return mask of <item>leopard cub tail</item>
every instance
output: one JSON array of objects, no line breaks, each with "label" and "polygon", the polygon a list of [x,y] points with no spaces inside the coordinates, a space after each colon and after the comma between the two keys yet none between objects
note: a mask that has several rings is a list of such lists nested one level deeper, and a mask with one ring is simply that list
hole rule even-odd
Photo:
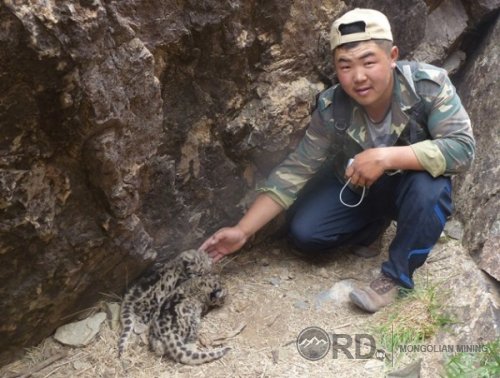
[{"label": "leopard cub tail", "polygon": [[224,347],[207,350],[202,350],[194,343],[190,343],[182,344],[179,342],[164,343],[158,340],[150,340],[150,345],[153,351],[159,356],[167,355],[175,361],[178,362],[189,365],[199,365],[219,359],[228,353],[232,349],[229,347]]},{"label": "leopard cub tail", "polygon": [[120,358],[123,354],[126,348],[126,344],[132,333],[134,328],[134,320],[133,322],[134,317],[132,313],[131,307],[129,303],[123,303],[122,306],[121,315],[122,331],[119,338],[118,345],[118,357]]}]

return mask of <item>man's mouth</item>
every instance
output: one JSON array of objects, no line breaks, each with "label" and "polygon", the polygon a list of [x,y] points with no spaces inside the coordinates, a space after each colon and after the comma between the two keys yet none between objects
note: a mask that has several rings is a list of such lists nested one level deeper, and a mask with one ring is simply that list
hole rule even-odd
[{"label": "man's mouth", "polygon": [[356,88],[355,91],[359,96],[366,96],[369,92],[371,88],[372,87],[363,87],[359,88]]}]

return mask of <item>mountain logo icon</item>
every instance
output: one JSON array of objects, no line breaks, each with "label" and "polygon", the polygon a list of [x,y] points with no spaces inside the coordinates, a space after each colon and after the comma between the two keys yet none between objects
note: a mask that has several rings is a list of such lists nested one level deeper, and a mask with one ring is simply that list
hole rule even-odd
[{"label": "mountain logo icon", "polygon": [[331,345],[330,337],[327,332],[322,329],[318,327],[309,327],[301,331],[297,338],[296,345],[297,345],[297,349],[300,355],[305,358],[312,361],[316,361],[324,358],[330,349]]}]

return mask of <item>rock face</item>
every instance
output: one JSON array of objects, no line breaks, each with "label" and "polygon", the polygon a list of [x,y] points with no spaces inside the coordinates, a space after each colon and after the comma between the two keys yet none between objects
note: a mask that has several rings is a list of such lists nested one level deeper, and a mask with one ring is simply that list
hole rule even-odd
[{"label": "rock face", "polygon": [[470,171],[457,180],[456,199],[459,216],[463,219],[465,226],[465,242],[480,267],[489,274],[500,281],[500,226],[499,211],[500,171],[499,163],[500,157],[499,145],[500,141],[498,120],[500,116],[500,109],[498,98],[500,91],[500,70],[497,63],[500,55],[500,48],[497,43],[500,36],[500,24],[497,20],[489,32],[481,47],[476,53],[476,57],[467,68],[459,86],[459,91],[465,106],[469,111],[476,136],[477,149],[477,156]]},{"label": "rock face", "polygon": [[[372,6],[387,12],[397,32],[403,55],[408,56],[425,40],[432,16],[424,2],[357,1],[253,0],[249,1],[79,0],[38,2],[6,0],[0,6],[0,181],[2,188],[0,196],[0,365],[12,357],[15,352],[40,341],[76,312],[93,304],[101,292],[121,294],[126,285],[157,257],[164,259],[181,250],[196,247],[209,233],[236,220],[243,212],[247,197],[258,182],[292,149],[308,122],[310,107],[317,92],[331,83],[332,72],[327,41],[331,20],[353,6]],[[469,24],[492,16],[498,7],[491,1],[477,1],[477,7],[464,7]],[[454,19],[449,19],[449,29],[454,31],[446,41],[448,47],[459,45],[463,32],[452,27]],[[482,99],[484,107],[470,105],[473,112],[480,112],[496,103]],[[477,58],[477,76],[485,69],[481,56]],[[494,126],[485,129],[485,142],[494,135]],[[452,1],[433,2],[436,11]],[[485,90],[498,91],[498,87],[476,86]],[[467,82],[478,82],[473,72]]]},{"label": "rock face", "polygon": [[0,121],[2,139],[0,160],[1,204],[1,240],[0,255],[2,284],[0,290],[2,309],[0,317],[0,356],[5,356],[44,337],[68,315],[94,303],[98,292],[120,292],[128,280],[155,257],[151,237],[145,229],[140,213],[140,192],[143,181],[142,171],[159,146],[157,136],[162,130],[162,103],[160,82],[154,73],[154,57],[113,7],[90,1],[70,2],[56,6],[54,2],[22,2],[6,1],[0,6],[1,44],[0,69],[1,74]]},{"label": "rock face", "polygon": [[[433,9],[432,13],[428,15],[424,38],[412,54],[412,59],[419,60],[441,65],[449,50],[458,39],[459,37],[463,35],[468,25],[469,17],[466,10],[462,4],[461,0],[444,0]],[[445,18],[446,22],[442,22]]]}]

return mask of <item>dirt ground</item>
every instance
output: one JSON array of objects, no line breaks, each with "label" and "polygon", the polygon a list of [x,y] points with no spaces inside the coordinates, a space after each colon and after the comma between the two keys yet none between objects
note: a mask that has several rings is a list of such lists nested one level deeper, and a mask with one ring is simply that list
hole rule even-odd
[{"label": "dirt ground", "polygon": [[[296,341],[299,333],[307,327],[316,326],[331,334],[345,334],[349,335],[370,333],[378,315],[365,314],[348,302],[348,293],[354,284],[368,282],[379,273],[380,265],[387,257],[387,247],[380,256],[368,260],[353,255],[347,250],[341,250],[328,257],[311,261],[294,255],[282,241],[276,240],[242,251],[218,265],[229,294],[226,304],[204,316],[201,333],[207,345],[223,344],[231,347],[231,351],[220,360],[200,366],[187,366],[156,357],[140,340],[135,340],[120,361],[117,357],[117,342],[120,329],[105,321],[95,340],[85,348],[72,348],[61,345],[52,338],[48,338],[38,346],[29,350],[24,358],[9,365],[0,370],[0,377],[66,378],[71,377],[125,377],[136,378],[149,377],[314,377],[327,376],[350,377],[383,377],[393,368],[389,360],[382,361],[374,357],[369,359],[349,359],[341,351],[335,359],[332,350],[321,360],[311,361],[304,358],[298,352]],[[433,376],[429,373],[422,376]]]}]

